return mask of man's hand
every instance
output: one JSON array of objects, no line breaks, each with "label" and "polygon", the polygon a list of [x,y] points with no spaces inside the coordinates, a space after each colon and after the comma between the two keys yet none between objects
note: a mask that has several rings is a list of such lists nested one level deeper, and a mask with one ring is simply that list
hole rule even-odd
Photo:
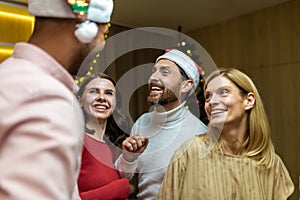
[{"label": "man's hand", "polygon": [[149,139],[148,138],[138,134],[129,137],[124,140],[122,144],[122,150],[124,159],[129,162],[132,162],[137,159],[138,156],[142,153],[143,153],[146,148],[148,144]]}]

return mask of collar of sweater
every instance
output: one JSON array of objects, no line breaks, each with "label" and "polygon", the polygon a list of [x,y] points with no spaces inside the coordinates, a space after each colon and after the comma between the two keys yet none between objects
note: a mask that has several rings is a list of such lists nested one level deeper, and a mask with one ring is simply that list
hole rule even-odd
[{"label": "collar of sweater", "polygon": [[171,128],[177,125],[188,115],[189,111],[185,108],[185,102],[186,104],[185,100],[181,105],[173,109],[166,112],[157,112],[155,108],[154,108],[153,112],[150,113],[150,117],[153,123],[162,128]]}]

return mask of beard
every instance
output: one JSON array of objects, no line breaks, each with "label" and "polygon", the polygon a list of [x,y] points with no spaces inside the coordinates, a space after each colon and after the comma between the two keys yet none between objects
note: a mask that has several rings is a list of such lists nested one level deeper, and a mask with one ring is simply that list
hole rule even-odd
[{"label": "beard", "polygon": [[[147,102],[152,105],[162,105],[162,106],[167,104],[170,103],[178,101],[178,97],[172,90],[160,85],[155,84],[156,86],[160,87],[163,91],[159,98],[155,98],[150,94],[147,98]],[[150,87],[154,85],[154,84],[149,84],[151,85]]]}]

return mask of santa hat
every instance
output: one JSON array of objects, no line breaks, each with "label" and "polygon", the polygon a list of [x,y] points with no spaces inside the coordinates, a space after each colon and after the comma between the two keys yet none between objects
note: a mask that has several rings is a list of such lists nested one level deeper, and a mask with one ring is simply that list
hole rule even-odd
[{"label": "santa hat", "polygon": [[[97,34],[98,30],[98,26],[93,22],[104,23],[109,23],[110,19],[113,9],[113,0],[85,0],[88,4],[87,15],[87,20],[79,25],[78,23],[78,28],[75,32],[75,34],[79,40],[83,43],[89,43]],[[42,17],[65,18],[70,18],[72,19],[77,17],[75,13],[68,2],[68,0],[28,0],[28,10],[31,15]]]},{"label": "santa hat", "polygon": [[[67,18],[76,18],[76,17],[67,1],[68,0],[28,0],[28,9],[30,14],[34,16],[46,17]],[[95,22],[102,23],[106,23],[110,21],[110,17],[112,13],[113,7],[113,1],[111,0],[90,0],[87,15],[87,19]]]},{"label": "santa hat", "polygon": [[194,92],[197,87],[199,83],[199,72],[201,69],[189,56],[182,52],[176,49],[172,49],[170,50],[166,50],[165,54],[164,54],[160,56],[156,59],[156,64],[159,60],[164,59],[166,59],[171,61],[175,63],[185,72],[188,77],[189,78],[193,80],[194,85],[193,89],[190,93]]}]

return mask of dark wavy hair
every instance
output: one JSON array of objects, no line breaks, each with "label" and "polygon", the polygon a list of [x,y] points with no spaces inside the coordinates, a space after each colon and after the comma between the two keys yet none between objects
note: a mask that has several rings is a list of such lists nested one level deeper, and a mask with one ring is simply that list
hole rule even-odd
[{"label": "dark wavy hair", "polygon": [[[116,106],[112,114],[107,120],[107,122],[104,139],[107,144],[111,146],[115,145],[119,147],[121,147],[122,143],[129,135],[131,129],[131,125],[129,117],[123,114],[121,110],[122,104],[121,94],[117,88],[115,88],[116,90]],[[95,79],[100,78],[106,79],[112,82],[115,87],[116,83],[113,78],[106,74],[102,73],[96,73],[98,74],[93,74],[84,80],[80,86],[78,93],[77,91],[77,96],[82,99],[82,96],[88,83]],[[85,131],[89,134],[93,134],[95,130],[91,130],[86,127],[85,126]],[[88,117],[89,117],[87,113],[82,108],[84,115],[85,121],[87,121]]]}]

